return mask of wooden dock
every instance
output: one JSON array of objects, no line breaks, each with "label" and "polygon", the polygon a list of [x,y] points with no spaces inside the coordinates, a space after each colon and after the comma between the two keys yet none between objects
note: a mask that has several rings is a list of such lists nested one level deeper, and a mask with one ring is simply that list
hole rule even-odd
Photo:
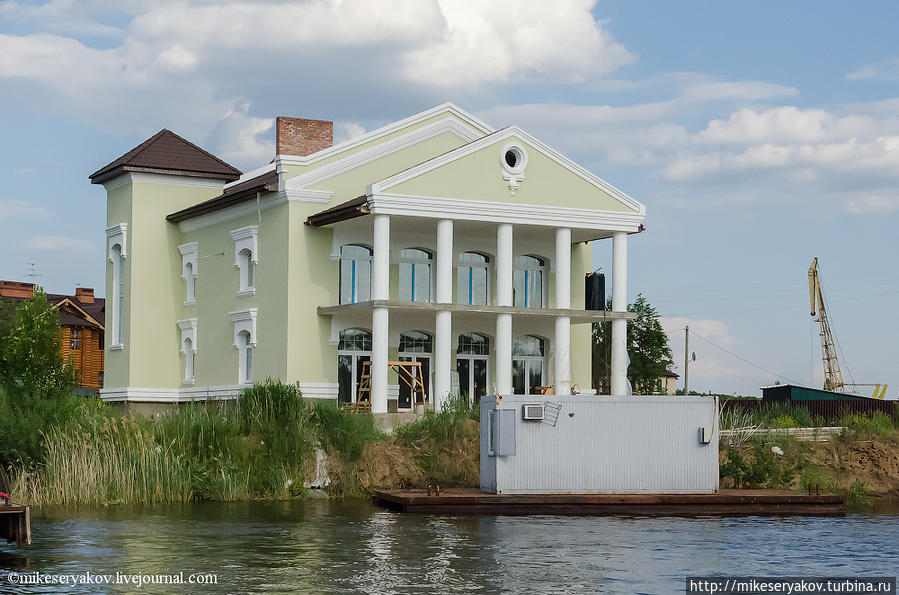
[{"label": "wooden dock", "polygon": [[31,545],[31,514],[30,507],[11,503],[9,504],[0,504],[0,540],[5,539],[6,543],[15,543],[17,547],[22,547],[26,545]]},{"label": "wooden dock", "polygon": [[400,512],[442,514],[529,515],[542,514],[585,515],[657,515],[662,516],[737,515],[839,515],[845,513],[845,498],[840,495],[808,495],[803,493],[777,490],[722,490],[715,494],[496,494],[482,492],[475,488],[449,488],[441,491],[439,496],[421,489],[378,491],[374,497],[375,503],[390,510]]}]

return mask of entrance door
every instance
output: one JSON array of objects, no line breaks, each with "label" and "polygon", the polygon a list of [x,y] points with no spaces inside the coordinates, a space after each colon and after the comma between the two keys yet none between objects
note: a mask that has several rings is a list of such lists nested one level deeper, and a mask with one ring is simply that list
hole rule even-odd
[{"label": "entrance door", "polygon": [[363,373],[363,362],[371,360],[371,334],[363,329],[347,329],[340,332],[340,339],[338,347],[338,402],[343,403],[354,403],[357,398],[359,380]]},{"label": "entrance door", "polygon": [[413,387],[421,386],[424,392],[426,402],[428,402],[430,394],[431,364],[433,340],[430,334],[419,331],[409,331],[400,334],[399,361],[419,362],[421,364],[419,377],[414,380],[411,387],[402,380],[399,381],[399,390],[398,409],[411,409],[413,405]]},{"label": "entrance door", "polygon": [[462,396],[467,399],[472,399],[476,403],[487,393],[488,373],[489,339],[481,334],[473,333],[460,336],[457,351],[457,371],[459,375],[459,389]]},{"label": "entrance door", "polygon": [[538,337],[528,335],[515,338],[513,345],[513,394],[538,394],[538,387],[544,386],[546,365],[545,356],[544,340]]}]

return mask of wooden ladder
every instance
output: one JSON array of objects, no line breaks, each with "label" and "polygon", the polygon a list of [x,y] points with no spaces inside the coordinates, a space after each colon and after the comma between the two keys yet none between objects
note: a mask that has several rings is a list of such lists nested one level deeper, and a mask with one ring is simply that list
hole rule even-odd
[{"label": "wooden ladder", "polygon": [[[387,368],[396,372],[398,377],[411,389],[413,405],[425,404],[426,398],[421,369],[421,362],[401,361],[390,361]],[[371,393],[372,389],[371,380],[371,361],[363,361],[362,374],[359,378],[356,403],[344,405],[345,409],[371,413]]]}]

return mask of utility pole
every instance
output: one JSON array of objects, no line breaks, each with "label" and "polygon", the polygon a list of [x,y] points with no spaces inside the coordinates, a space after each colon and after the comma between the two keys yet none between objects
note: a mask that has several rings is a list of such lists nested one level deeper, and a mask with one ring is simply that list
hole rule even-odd
[{"label": "utility pole", "polygon": [[689,327],[687,324],[685,327],[685,349],[684,372],[684,396],[689,396],[688,384],[689,376]]}]

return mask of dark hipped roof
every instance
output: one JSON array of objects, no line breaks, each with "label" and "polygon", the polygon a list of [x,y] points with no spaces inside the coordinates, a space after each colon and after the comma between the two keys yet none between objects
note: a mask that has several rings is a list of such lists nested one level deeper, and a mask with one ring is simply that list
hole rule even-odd
[{"label": "dark hipped roof", "polygon": [[220,179],[228,181],[236,180],[242,174],[239,170],[169,130],[164,129],[106,166],[90,175],[91,183],[100,184],[127,171],[134,171]]},{"label": "dark hipped roof", "polygon": [[222,209],[249,199],[255,197],[257,192],[268,192],[277,190],[279,178],[278,173],[273,170],[231,186],[223,191],[221,195],[168,215],[165,219],[174,224],[195,217]]},{"label": "dark hipped roof", "polygon": [[350,219],[368,214],[369,210],[367,204],[368,198],[365,194],[333,207],[312,215],[307,218],[306,224],[314,227],[318,227],[327,225]]}]

